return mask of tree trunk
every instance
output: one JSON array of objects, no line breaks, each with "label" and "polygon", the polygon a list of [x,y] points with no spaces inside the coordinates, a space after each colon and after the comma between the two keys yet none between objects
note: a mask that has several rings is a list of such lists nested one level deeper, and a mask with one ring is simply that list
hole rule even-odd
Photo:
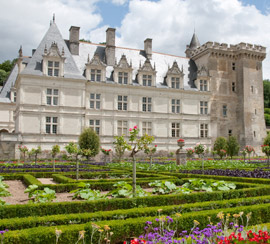
[{"label": "tree trunk", "polygon": [[150,169],[152,169],[152,156],[150,156]]},{"label": "tree trunk", "polygon": [[202,174],[204,174],[204,158],[203,154],[201,158],[202,160]]},{"label": "tree trunk", "polygon": [[53,158],[53,172],[55,172],[55,158]]},{"label": "tree trunk", "polygon": [[136,162],[134,154],[132,157],[133,159],[133,181],[132,185],[133,189],[133,196],[135,199],[136,195]]},{"label": "tree trunk", "polygon": [[37,155],[35,155],[35,165],[37,165]]},{"label": "tree trunk", "polygon": [[76,180],[80,179],[79,178],[79,166],[78,157],[76,157]]}]

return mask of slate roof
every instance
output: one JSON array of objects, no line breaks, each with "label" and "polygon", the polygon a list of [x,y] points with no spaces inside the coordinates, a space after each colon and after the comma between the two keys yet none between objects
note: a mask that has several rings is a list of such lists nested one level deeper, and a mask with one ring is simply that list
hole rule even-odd
[{"label": "slate roof", "polygon": [[[164,80],[167,73],[169,67],[171,68],[175,60],[181,70],[183,66],[184,80],[184,89],[195,89],[190,86],[188,72],[189,74],[189,58],[184,57],[153,52],[152,54],[151,65],[156,67],[156,81],[157,87],[161,87],[166,88],[166,84],[164,84]],[[92,43],[80,42],[79,51],[79,55],[72,55],[79,69],[81,74],[83,74],[85,69],[85,65],[87,62],[88,54],[91,60],[96,52],[98,53],[102,61],[104,61],[105,51],[105,45]],[[123,54],[126,56],[128,63],[132,62],[133,74],[132,73],[133,84],[135,84],[135,80],[139,67],[143,65],[146,59],[145,54],[143,50],[127,48],[120,47],[116,47],[115,53],[116,59],[117,64],[121,58]],[[106,74],[107,82],[112,82],[111,78],[112,76],[113,66],[106,66]]]},{"label": "slate roof", "polygon": [[189,47],[191,49],[195,49],[199,47],[200,47],[200,43],[198,38],[196,34],[195,35],[195,31],[194,33],[191,40]]},{"label": "slate roof", "polygon": [[46,46],[48,50],[50,48],[52,43],[56,42],[58,47],[61,52],[63,47],[64,48],[65,56],[64,73],[64,77],[69,78],[81,79],[85,79],[79,71],[67,46],[58,29],[58,28],[54,22],[52,22],[47,32],[36,50],[27,66],[22,72],[22,74],[29,74],[43,76],[42,67],[42,63],[45,45]]}]

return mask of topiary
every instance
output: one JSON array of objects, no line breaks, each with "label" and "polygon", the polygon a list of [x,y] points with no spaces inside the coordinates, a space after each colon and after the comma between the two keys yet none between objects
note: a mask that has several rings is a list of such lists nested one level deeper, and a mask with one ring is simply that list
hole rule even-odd
[{"label": "topiary", "polygon": [[78,145],[79,143],[80,149],[89,149],[91,150],[91,154],[89,155],[85,155],[87,158],[96,156],[99,152],[100,148],[100,138],[92,128],[85,128],[81,134],[79,138]]},{"label": "topiary", "polygon": [[227,141],[227,153],[231,158],[231,160],[233,156],[238,154],[240,147],[236,137],[234,136],[229,136],[228,140]]}]

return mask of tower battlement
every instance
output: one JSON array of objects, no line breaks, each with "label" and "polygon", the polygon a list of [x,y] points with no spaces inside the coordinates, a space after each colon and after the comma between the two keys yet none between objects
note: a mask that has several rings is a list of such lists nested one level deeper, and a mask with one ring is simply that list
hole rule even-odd
[{"label": "tower battlement", "polygon": [[242,42],[238,44],[235,45],[231,44],[229,45],[225,43],[211,42],[210,41],[191,51],[191,57],[193,57],[209,49],[219,51],[226,51],[234,53],[236,53],[243,50],[246,51],[250,51],[258,53],[265,55],[266,53],[266,47],[264,47],[260,45],[251,44]]}]

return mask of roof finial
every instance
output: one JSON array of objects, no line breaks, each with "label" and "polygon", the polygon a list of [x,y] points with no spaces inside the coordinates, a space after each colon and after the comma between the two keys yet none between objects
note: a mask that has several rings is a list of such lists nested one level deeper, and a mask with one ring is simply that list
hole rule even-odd
[{"label": "roof finial", "polygon": [[55,23],[55,13],[53,13],[53,23]]},{"label": "roof finial", "polygon": [[90,58],[88,53],[87,63],[91,62],[90,61]]},{"label": "roof finial", "polygon": [[19,53],[19,57],[22,57],[23,56],[22,49],[22,45],[20,45],[20,48],[18,52]]},{"label": "roof finial", "polygon": [[45,43],[44,54],[47,54],[47,45]]}]

